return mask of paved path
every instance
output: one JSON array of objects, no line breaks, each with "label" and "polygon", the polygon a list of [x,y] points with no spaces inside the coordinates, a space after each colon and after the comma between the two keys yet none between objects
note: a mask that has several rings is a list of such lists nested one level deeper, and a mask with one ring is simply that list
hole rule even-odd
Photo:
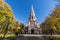
[{"label": "paved path", "polygon": [[[38,35],[34,34],[23,34],[23,35],[18,37],[18,36],[15,37],[9,40],[50,40],[49,37],[50,36],[52,36],[50,35],[44,35],[36,34]],[[60,38],[60,35],[52,35],[53,36],[59,36]]]},{"label": "paved path", "polygon": [[37,37],[33,36],[34,37],[29,36],[25,37],[24,36],[20,37],[17,37],[12,40],[42,40],[42,38],[41,37]]},{"label": "paved path", "polygon": [[35,34],[24,34],[21,36],[59,36],[60,38],[60,35],[47,35]]},{"label": "paved path", "polygon": [[[25,34],[22,36],[14,38],[14,40],[53,40],[48,37],[51,36],[51,35],[42,35],[36,34],[38,35],[34,34]],[[53,36],[59,36],[60,38],[60,35],[52,35]]]},{"label": "paved path", "polygon": [[[22,34],[19,36],[56,36],[60,37],[60,35],[48,35],[36,34]],[[3,36],[2,33],[0,36]],[[9,35],[8,34],[8,36],[9,36]],[[11,36],[12,36],[12,35],[11,34]]]}]

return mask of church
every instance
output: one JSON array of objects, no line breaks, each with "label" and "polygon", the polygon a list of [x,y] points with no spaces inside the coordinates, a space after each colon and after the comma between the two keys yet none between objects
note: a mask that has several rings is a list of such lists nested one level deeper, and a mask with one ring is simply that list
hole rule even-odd
[{"label": "church", "polygon": [[32,4],[30,12],[30,16],[29,16],[27,25],[24,27],[24,33],[31,34],[40,34],[41,33],[41,29],[39,25],[36,20],[36,17],[34,11],[33,6]]}]

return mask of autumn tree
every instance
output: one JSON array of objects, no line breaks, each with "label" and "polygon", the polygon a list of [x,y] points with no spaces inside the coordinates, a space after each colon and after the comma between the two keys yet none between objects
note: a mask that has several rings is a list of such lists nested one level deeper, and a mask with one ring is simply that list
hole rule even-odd
[{"label": "autumn tree", "polygon": [[[4,2],[0,4],[0,33],[3,34],[6,30],[8,34],[9,33],[15,33],[13,32],[14,28],[17,32],[18,28],[20,29],[21,28],[20,24],[16,23],[18,22],[15,17],[14,18],[13,12],[10,6],[5,2]],[[0,0],[0,2],[1,2],[1,1]],[[6,16],[7,16],[7,17],[6,18]]]},{"label": "autumn tree", "polygon": [[40,24],[42,27],[42,32],[46,34],[46,33],[51,34],[51,33],[56,34],[60,34],[60,0],[55,0],[59,2],[58,3],[51,13],[45,20],[43,20],[45,21]]}]

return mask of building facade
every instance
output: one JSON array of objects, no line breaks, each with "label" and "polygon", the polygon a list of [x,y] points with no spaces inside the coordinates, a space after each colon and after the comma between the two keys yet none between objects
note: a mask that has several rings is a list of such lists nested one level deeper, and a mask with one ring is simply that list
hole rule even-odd
[{"label": "building facade", "polygon": [[34,12],[33,5],[31,7],[30,14],[27,25],[24,27],[24,32],[26,33],[33,34],[37,34],[41,33],[41,29],[39,25],[37,24],[36,17]]}]

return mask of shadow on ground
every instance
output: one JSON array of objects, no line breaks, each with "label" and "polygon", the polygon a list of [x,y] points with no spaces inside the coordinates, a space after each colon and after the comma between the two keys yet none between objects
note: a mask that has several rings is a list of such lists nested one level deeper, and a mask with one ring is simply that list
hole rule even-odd
[{"label": "shadow on ground", "polygon": [[13,38],[8,38],[4,39],[0,38],[0,40],[55,40],[48,37],[44,37],[40,36],[41,37],[36,36],[38,37],[34,36],[26,36],[28,37],[24,36],[17,36]]}]

